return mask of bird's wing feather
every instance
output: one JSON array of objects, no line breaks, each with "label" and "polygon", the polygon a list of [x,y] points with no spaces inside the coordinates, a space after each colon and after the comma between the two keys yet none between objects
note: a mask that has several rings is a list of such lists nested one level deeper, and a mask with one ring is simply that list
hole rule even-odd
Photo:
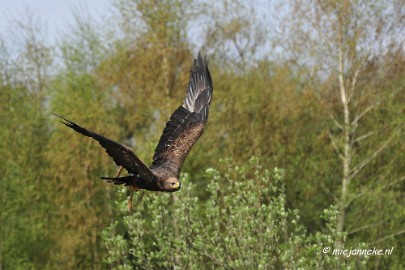
[{"label": "bird's wing feather", "polygon": [[152,168],[156,169],[162,166],[170,166],[178,174],[186,157],[194,144],[203,132],[208,119],[209,107],[212,99],[213,87],[211,78],[206,59],[203,59],[200,53],[197,59],[195,59],[191,71],[189,84],[185,98],[182,105],[173,113],[170,119],[167,123],[156,149],[153,159]]},{"label": "bird's wing feather", "polygon": [[123,166],[128,172],[133,174],[138,175],[143,178],[150,179],[154,177],[153,173],[149,169],[134,153],[131,149],[125,146],[103,136],[82,127],[60,115],[53,113],[63,121],[59,121],[77,132],[81,134],[92,138],[98,141],[101,146],[105,149],[109,156],[113,158],[114,162],[119,166]]}]

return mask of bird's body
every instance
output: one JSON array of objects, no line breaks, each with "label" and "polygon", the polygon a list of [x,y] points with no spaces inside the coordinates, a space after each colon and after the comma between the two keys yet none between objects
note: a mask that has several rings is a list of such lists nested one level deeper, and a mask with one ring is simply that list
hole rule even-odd
[{"label": "bird's body", "polygon": [[213,87],[206,60],[199,54],[197,59],[195,59],[191,71],[189,84],[186,95],[182,105],[173,113],[165,128],[155,151],[152,164],[149,168],[138,158],[130,148],[82,127],[60,115],[54,114],[58,117],[62,119],[62,123],[79,133],[97,140],[100,144],[113,159],[116,164],[126,169],[129,174],[123,177],[118,177],[120,172],[114,177],[102,177],[103,179],[118,185],[124,185],[134,189],[144,189],[154,191],[173,192],[179,190],[181,186],[179,179],[180,170],[186,157],[195,143],[204,131],[208,118],[209,107],[212,99]]}]

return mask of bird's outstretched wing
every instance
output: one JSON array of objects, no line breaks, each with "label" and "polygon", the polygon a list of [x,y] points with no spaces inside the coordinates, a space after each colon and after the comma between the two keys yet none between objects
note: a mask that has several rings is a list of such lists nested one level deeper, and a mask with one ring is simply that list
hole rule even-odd
[{"label": "bird's outstretched wing", "polygon": [[117,166],[123,166],[128,172],[142,178],[147,179],[151,179],[155,177],[146,165],[136,156],[132,150],[125,146],[103,136],[82,127],[60,115],[54,113],[52,114],[60,118],[62,123],[79,133],[86,136],[90,137],[98,141],[99,143],[113,159]]},{"label": "bird's outstretched wing", "polygon": [[182,165],[186,157],[194,144],[203,132],[208,119],[209,109],[213,92],[213,87],[210,73],[208,69],[207,60],[202,58],[201,54],[199,53],[193,64],[191,71],[189,84],[186,95],[182,105],[173,113],[165,128],[155,151],[151,168],[156,169],[160,167],[169,167],[177,173],[179,173]]}]

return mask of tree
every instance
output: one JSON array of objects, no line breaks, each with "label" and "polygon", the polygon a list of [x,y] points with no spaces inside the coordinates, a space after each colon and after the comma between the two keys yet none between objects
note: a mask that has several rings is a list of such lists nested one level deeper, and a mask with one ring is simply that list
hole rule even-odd
[{"label": "tree", "polygon": [[31,13],[26,22],[17,22],[17,29],[9,35],[23,37],[20,43],[11,44],[1,41],[0,90],[0,116],[2,120],[0,150],[0,167],[2,171],[1,191],[2,213],[0,217],[0,236],[2,240],[0,244],[0,268],[31,268],[35,265],[39,265],[48,255],[51,243],[46,221],[51,207],[47,202],[46,189],[49,178],[46,173],[48,167],[44,153],[49,135],[48,127],[44,112],[44,106],[46,87],[46,79],[49,75],[48,67],[51,63],[52,55],[52,49],[41,37],[42,33],[38,20]]},{"label": "tree", "polygon": [[200,20],[204,22],[204,27],[199,30],[203,32],[201,35],[205,38],[203,46],[215,59],[218,65],[225,66],[225,70],[232,69],[238,72],[243,72],[255,64],[258,56],[258,51],[264,47],[266,34],[267,29],[258,15],[257,5],[252,3],[237,0],[213,1],[201,1],[201,16]]},{"label": "tree", "polygon": [[[47,263],[51,269],[59,266],[62,262],[65,268],[85,268],[100,269],[103,250],[99,233],[114,213],[111,203],[114,199],[114,194],[110,185],[106,185],[100,180],[101,176],[112,175],[115,168],[114,164],[98,144],[84,138],[70,131],[54,119],[46,153],[50,167],[48,174],[51,179],[49,196],[54,208],[50,220],[53,244]],[[103,60],[108,50],[103,41],[103,34],[98,32],[95,23],[76,14],[76,25],[66,33],[60,43],[61,58],[60,62],[61,67],[53,78],[49,92],[49,111],[61,114],[99,133],[111,138],[117,138],[119,133],[113,113],[114,104],[111,100],[112,88],[104,85],[97,75],[97,69]]]},{"label": "tree", "polygon": [[[336,247],[341,248],[345,242],[345,232],[356,223],[356,217],[349,214],[360,211],[353,202],[360,193],[358,189],[383,190],[388,187],[398,190],[398,185],[394,187],[390,183],[399,183],[403,180],[388,159],[379,165],[380,169],[366,181],[366,177],[363,173],[366,167],[371,166],[386,150],[395,146],[403,132],[398,118],[390,123],[366,122],[367,117],[380,108],[385,108],[398,97],[404,86],[400,84],[393,88],[380,89],[370,77],[377,76],[384,67],[373,70],[369,68],[372,62],[376,62],[380,65],[386,64],[377,59],[392,48],[403,46],[403,37],[397,35],[404,18],[403,9],[396,7],[400,3],[394,2],[343,1],[292,1],[284,25],[289,40],[283,40],[291,60],[310,79],[313,88],[326,110],[331,120],[329,130],[330,143],[340,161],[341,170],[340,191],[336,202],[339,206],[339,214],[336,226],[337,231],[342,237],[336,241]],[[383,210],[377,213],[381,220],[387,220]],[[382,177],[388,169],[392,175],[389,179]],[[376,200],[382,193],[375,192],[372,199]],[[402,231],[398,223],[396,227],[397,234]],[[390,110],[390,114],[395,115],[395,110]],[[371,220],[365,218],[366,224]],[[396,200],[392,197],[386,200]],[[367,140],[372,143],[363,143]],[[382,221],[379,226],[384,226]],[[368,130],[363,127],[367,125]]]}]

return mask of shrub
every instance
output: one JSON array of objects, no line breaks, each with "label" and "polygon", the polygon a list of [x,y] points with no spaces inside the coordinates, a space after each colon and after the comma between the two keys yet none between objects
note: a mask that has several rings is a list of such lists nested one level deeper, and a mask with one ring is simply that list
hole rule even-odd
[{"label": "shrub", "polygon": [[[332,230],[329,235],[321,232],[309,236],[300,224],[298,210],[287,210],[283,178],[284,171],[276,167],[272,173],[267,169],[262,168],[256,158],[251,158],[247,164],[242,166],[233,166],[231,160],[223,161],[226,166],[224,174],[213,168],[207,169],[203,181],[207,182],[207,196],[197,197],[198,192],[187,174],[182,174],[183,186],[182,191],[171,194],[139,191],[132,213],[126,209],[126,190],[122,189],[117,204],[123,215],[122,220],[114,222],[104,231],[103,236],[108,252],[105,262],[111,267],[119,269],[324,269],[351,266],[338,257],[322,253],[322,248],[328,246],[333,247],[335,236]],[[336,221],[337,209],[333,207],[324,212],[326,220],[330,225]]]}]

